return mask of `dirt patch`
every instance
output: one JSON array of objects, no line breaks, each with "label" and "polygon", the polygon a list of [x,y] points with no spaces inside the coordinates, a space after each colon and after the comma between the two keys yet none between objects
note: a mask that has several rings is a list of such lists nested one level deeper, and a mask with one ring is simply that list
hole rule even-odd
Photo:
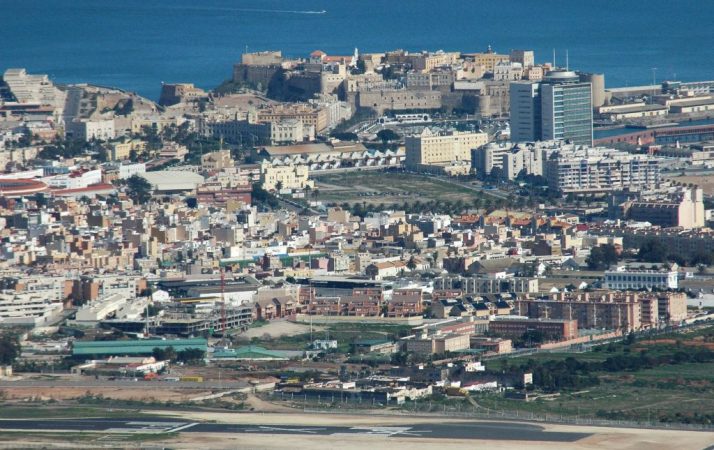
[{"label": "dirt patch", "polygon": [[[310,325],[306,324],[300,324],[283,320],[274,320],[265,325],[248,329],[245,333],[240,334],[239,336],[245,338],[259,338],[268,337],[272,339],[284,336],[291,336],[308,333],[310,332]],[[313,332],[321,331],[325,327],[313,326]]]},{"label": "dirt patch", "polygon": [[211,392],[204,389],[200,390],[188,389],[166,389],[163,385],[162,388],[150,389],[134,389],[123,387],[84,387],[80,388],[68,387],[3,387],[2,390],[7,400],[16,400],[16,401],[41,399],[46,400],[68,400],[80,398],[89,395],[96,396],[100,395],[107,399],[144,401],[148,402],[155,401],[185,401],[198,396],[210,394]]},{"label": "dirt patch", "polygon": [[705,195],[714,195],[714,178],[710,175],[688,175],[686,176],[681,176],[671,177],[671,181],[686,184],[694,184],[700,187],[703,191]]}]

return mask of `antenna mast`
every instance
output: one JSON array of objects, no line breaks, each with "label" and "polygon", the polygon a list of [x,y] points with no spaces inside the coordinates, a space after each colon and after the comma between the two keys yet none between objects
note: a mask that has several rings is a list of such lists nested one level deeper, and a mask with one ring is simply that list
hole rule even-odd
[{"label": "antenna mast", "polygon": [[566,48],[566,70],[569,70],[569,52]]}]

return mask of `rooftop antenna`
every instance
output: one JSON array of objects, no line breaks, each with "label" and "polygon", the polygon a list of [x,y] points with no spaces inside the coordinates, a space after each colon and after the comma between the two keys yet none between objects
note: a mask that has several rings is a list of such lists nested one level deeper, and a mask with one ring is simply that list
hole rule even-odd
[{"label": "rooftop antenna", "polygon": [[569,70],[569,52],[566,48],[566,71]]}]

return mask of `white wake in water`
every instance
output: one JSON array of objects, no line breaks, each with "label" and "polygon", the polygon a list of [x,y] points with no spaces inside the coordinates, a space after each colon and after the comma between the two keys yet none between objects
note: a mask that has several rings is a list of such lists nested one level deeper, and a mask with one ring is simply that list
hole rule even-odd
[{"label": "white wake in water", "polygon": [[271,13],[294,14],[324,14],[328,12],[325,10],[318,11],[304,10],[284,10],[262,9],[235,8],[231,8],[232,11],[247,12],[260,12]]},{"label": "white wake in water", "polygon": [[216,7],[198,6],[185,6],[178,9],[201,11],[215,11],[238,12],[251,12],[264,13],[287,14],[304,14],[317,15],[326,14],[327,10],[283,10],[271,9],[249,8]]}]

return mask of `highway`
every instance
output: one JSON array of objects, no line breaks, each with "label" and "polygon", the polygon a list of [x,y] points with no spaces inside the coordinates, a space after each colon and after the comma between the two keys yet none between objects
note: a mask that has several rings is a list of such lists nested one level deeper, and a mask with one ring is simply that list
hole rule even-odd
[{"label": "highway", "polygon": [[162,419],[132,420],[128,419],[0,419],[0,431],[20,431],[31,430],[35,433],[40,432],[83,432],[119,434],[205,433],[267,434],[296,435],[370,435],[375,436],[438,439],[468,439],[485,440],[555,442],[574,442],[589,436],[589,433],[566,432],[547,432],[539,425],[501,422],[466,422],[450,423],[446,420],[441,420],[437,423],[422,423],[413,425],[393,426],[323,426],[281,425],[272,424],[264,425],[195,422]]}]

